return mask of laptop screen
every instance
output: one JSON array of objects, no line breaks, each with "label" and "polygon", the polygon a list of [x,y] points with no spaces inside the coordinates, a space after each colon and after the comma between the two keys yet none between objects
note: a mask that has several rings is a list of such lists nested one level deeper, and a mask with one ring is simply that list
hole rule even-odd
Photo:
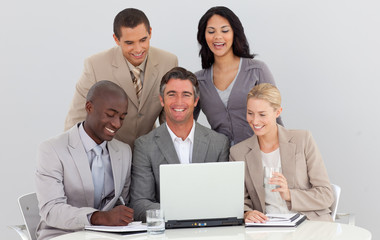
[{"label": "laptop screen", "polygon": [[216,162],[214,163],[173,164],[160,166],[160,200],[161,208],[164,212],[166,222],[172,220],[178,221],[183,220],[210,219],[233,218],[243,219],[244,211],[244,162]]}]

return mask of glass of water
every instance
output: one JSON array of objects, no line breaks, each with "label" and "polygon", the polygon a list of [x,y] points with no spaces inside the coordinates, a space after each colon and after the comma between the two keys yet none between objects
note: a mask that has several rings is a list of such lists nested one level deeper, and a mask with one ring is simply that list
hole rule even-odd
[{"label": "glass of water", "polygon": [[152,209],[146,211],[146,216],[147,230],[149,234],[159,234],[164,233],[165,229],[165,224],[163,211],[160,209]]},{"label": "glass of water", "polygon": [[269,179],[273,177],[273,173],[276,172],[277,172],[281,173],[281,168],[277,167],[270,167],[264,166],[264,188],[270,189],[274,189],[280,187],[277,185],[269,184]]}]

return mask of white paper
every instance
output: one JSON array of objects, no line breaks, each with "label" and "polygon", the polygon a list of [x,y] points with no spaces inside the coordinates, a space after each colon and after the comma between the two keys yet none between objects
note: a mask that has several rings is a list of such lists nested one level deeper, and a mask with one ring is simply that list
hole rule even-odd
[{"label": "white paper", "polygon": [[272,217],[277,217],[277,220],[276,218],[268,219],[270,220],[264,223],[245,223],[245,226],[250,227],[294,227],[298,225],[300,221],[303,221],[305,217],[304,215],[300,214],[298,218],[297,218],[293,221],[289,220],[296,214],[269,214],[266,216],[270,215]]},{"label": "white paper", "polygon": [[104,232],[134,232],[147,231],[147,227],[146,224],[142,224],[141,222],[133,222],[125,226],[111,226],[93,225],[85,226],[85,230],[99,231]]}]

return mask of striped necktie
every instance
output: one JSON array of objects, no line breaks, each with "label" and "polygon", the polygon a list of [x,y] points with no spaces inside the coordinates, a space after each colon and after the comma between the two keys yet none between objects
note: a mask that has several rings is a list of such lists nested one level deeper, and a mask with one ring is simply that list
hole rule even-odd
[{"label": "striped necktie", "polygon": [[133,81],[134,86],[136,93],[137,98],[139,103],[140,103],[140,100],[142,92],[142,85],[140,77],[141,71],[141,69],[139,68],[134,68],[132,71],[134,78],[132,79]]}]

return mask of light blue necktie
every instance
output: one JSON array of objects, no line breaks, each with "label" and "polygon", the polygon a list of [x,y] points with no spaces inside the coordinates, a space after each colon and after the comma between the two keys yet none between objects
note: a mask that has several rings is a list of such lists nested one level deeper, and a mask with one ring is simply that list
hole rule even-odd
[{"label": "light blue necktie", "polygon": [[104,168],[102,160],[102,147],[98,145],[92,149],[96,155],[93,160],[91,170],[92,168],[92,175],[94,186],[94,207],[98,209],[100,208],[100,207],[104,185]]}]

